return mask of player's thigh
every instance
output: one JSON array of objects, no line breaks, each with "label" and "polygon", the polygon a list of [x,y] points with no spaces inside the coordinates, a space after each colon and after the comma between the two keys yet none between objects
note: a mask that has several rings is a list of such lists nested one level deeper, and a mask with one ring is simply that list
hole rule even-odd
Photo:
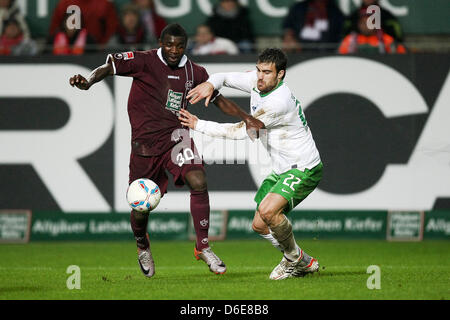
[{"label": "player's thigh", "polygon": [[279,182],[271,188],[271,192],[276,193],[285,198],[287,202],[285,213],[289,212],[305,199],[310,193],[316,189],[322,177],[323,164],[321,163],[311,169],[306,169],[303,171],[296,169],[289,170],[281,175]]},{"label": "player's thigh", "polygon": [[160,188],[162,196],[166,192],[168,184],[168,177],[164,169],[164,161],[162,157],[146,157],[131,153],[130,157],[129,168],[129,183],[130,183],[137,179],[142,178],[147,178],[153,180]]},{"label": "player's thigh", "polygon": [[262,201],[267,195],[271,190],[275,184],[279,181],[279,176],[273,173],[270,173],[264,180],[258,190],[254,198],[254,200],[257,204],[256,209],[258,211],[259,206]]},{"label": "player's thigh", "polygon": [[193,142],[192,143],[182,147],[179,145],[175,146],[177,152],[173,152],[173,150],[169,150],[166,154],[166,161],[165,168],[172,174],[175,185],[176,186],[180,187],[186,184],[193,190],[202,191],[207,189],[206,176],[202,159],[197,150]]}]

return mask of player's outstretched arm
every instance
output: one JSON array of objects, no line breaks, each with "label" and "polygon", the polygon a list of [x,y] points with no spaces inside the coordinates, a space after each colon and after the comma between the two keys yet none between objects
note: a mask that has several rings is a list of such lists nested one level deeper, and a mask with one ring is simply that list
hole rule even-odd
[{"label": "player's outstretched arm", "polygon": [[245,123],[242,121],[238,123],[217,123],[217,122],[201,120],[184,109],[180,109],[180,114],[178,118],[183,125],[212,137],[216,137],[239,140],[247,138]]},{"label": "player's outstretched arm", "polygon": [[109,63],[106,63],[93,70],[87,79],[79,74],[74,76],[69,79],[69,82],[72,87],[76,87],[81,90],[88,90],[93,84],[102,80],[108,76],[114,74],[113,66]]},{"label": "player's outstretched arm", "polygon": [[247,132],[249,137],[253,141],[259,137],[259,130],[265,128],[265,126],[263,122],[255,118],[248,114],[240,108],[237,104],[219,94],[214,101],[214,104],[220,108],[222,112],[228,115],[234,116],[243,120],[246,125]]},{"label": "player's outstretched arm", "polygon": [[[248,135],[252,141],[258,138],[260,129],[264,128],[264,123],[256,119],[248,114],[240,108],[237,104],[219,94],[214,100],[214,104],[223,112],[228,115],[234,116],[244,121],[246,125]],[[212,95],[214,91],[214,86],[209,82],[204,82],[197,86],[193,89],[188,92],[187,98],[190,99],[190,103],[192,104],[196,103],[202,99],[206,97],[205,103],[206,107],[208,105]]]},{"label": "player's outstretched arm", "polygon": [[191,104],[194,104],[198,102],[203,99],[205,99],[205,106],[209,106],[208,105],[215,90],[219,90],[224,86],[240,90],[249,93],[251,92],[253,82],[256,78],[256,72],[230,72],[226,73],[216,73],[210,76],[207,81],[197,86],[188,93],[187,97]]}]

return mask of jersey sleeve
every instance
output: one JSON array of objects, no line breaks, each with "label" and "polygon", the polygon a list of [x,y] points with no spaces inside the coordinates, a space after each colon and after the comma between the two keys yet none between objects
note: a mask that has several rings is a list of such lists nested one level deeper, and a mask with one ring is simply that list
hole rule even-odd
[{"label": "jersey sleeve", "polygon": [[125,52],[121,53],[116,53],[107,55],[106,63],[111,63],[114,71],[114,75],[124,76],[131,77],[138,77],[142,73],[144,69],[145,61],[143,53],[137,52]]},{"label": "jersey sleeve", "polygon": [[209,136],[213,137],[217,137],[237,140],[241,140],[247,138],[246,126],[244,122],[242,121],[238,123],[219,123],[211,121],[202,120],[198,119],[195,130],[203,133]]},{"label": "jersey sleeve", "polygon": [[[245,123],[242,121],[238,123],[220,123],[198,119],[195,130],[212,137],[227,138],[227,139],[240,140],[244,139],[248,136]],[[283,107],[277,110],[273,108],[267,108],[268,111],[263,110],[254,114],[253,116],[264,123],[266,129],[271,129],[283,124],[284,122],[285,111]],[[276,105],[280,106],[279,101]]]},{"label": "jersey sleeve", "polygon": [[250,93],[254,85],[257,78],[255,70],[250,72],[240,72],[218,73],[214,74],[209,77],[208,81],[213,85],[216,90],[218,90],[224,86],[231,88],[237,89],[245,92]]},{"label": "jersey sleeve", "polygon": [[[205,68],[201,67],[200,78],[199,84],[207,81],[209,77],[209,76]],[[215,98],[220,95],[220,92],[218,90],[214,90],[214,91],[210,100],[210,102],[214,102]]]}]

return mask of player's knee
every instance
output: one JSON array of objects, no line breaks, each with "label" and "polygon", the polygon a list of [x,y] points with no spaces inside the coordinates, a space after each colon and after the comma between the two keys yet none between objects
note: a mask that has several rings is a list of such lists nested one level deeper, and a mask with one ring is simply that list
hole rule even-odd
[{"label": "player's knee", "polygon": [[252,227],[253,231],[259,234],[267,234],[267,225],[259,223],[254,220],[252,223]]},{"label": "player's knee", "polygon": [[202,192],[207,190],[207,183],[205,175],[203,171],[199,170],[192,170],[194,171],[190,171],[187,173],[185,178],[191,190],[199,192]]},{"label": "player's knee", "polygon": [[149,213],[147,212],[141,212],[133,210],[132,209],[131,214],[133,219],[139,223],[142,221],[145,221],[148,217]]},{"label": "player's knee", "polygon": [[252,222],[252,230],[256,232],[256,233],[260,233],[261,229],[261,228],[258,223],[254,220]]},{"label": "player's knee", "polygon": [[259,228],[255,223],[253,220],[252,226],[252,230],[257,233],[260,233],[260,229]]},{"label": "player's knee", "polygon": [[265,204],[263,203],[262,202],[258,209],[259,214],[261,218],[265,223],[266,225],[270,226],[273,219],[276,213],[270,206],[263,205]]}]

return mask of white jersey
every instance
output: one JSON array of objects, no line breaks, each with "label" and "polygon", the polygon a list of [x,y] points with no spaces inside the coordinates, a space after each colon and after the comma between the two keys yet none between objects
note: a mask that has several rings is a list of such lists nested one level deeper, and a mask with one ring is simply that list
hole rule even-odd
[{"label": "white jersey", "polygon": [[[283,173],[293,168],[297,168],[301,170],[311,169],[320,163],[320,156],[312,136],[311,131],[307,124],[306,119],[299,102],[285,83],[281,81],[278,86],[268,93],[261,94],[257,88],[257,76],[256,71],[241,73],[236,72],[228,73],[219,73],[211,75],[207,82],[211,82],[216,90],[224,86],[241,90],[251,94],[250,104],[251,108],[251,115],[264,123],[268,134],[260,139],[266,149],[272,161],[272,169],[277,174]],[[247,137],[246,128],[244,122],[232,124],[228,123],[223,124],[211,121],[199,120],[195,129],[210,136],[234,139],[243,139]]]}]

